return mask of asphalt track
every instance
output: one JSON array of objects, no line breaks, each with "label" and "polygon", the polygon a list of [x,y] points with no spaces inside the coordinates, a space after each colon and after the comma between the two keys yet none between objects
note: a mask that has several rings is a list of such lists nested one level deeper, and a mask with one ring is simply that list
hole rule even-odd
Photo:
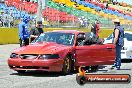
[{"label": "asphalt track", "polygon": [[[128,84],[116,84],[118,83],[112,84],[103,84],[105,83],[97,84],[86,84],[82,86],[78,85],[76,81],[76,73],[72,73],[74,74],[64,76],[59,73],[39,72],[28,72],[24,74],[19,74],[16,72],[8,68],[7,61],[8,58],[12,50],[19,47],[19,45],[17,44],[11,44],[7,45],[0,45],[0,88],[132,88],[132,82],[131,82]],[[106,72],[111,74],[128,74],[132,75],[132,62],[123,62],[122,65],[121,70],[111,71],[113,72],[107,72],[107,71],[110,66],[100,66],[100,68],[97,73],[106,73]]]}]

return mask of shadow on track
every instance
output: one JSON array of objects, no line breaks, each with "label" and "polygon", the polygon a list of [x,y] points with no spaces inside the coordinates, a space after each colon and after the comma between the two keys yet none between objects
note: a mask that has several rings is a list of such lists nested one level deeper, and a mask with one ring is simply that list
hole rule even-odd
[{"label": "shadow on track", "polygon": [[[28,71],[24,73],[16,73],[18,72],[10,74],[11,75],[25,76],[29,76],[38,77],[53,77],[66,76],[66,75],[64,75],[60,72],[52,72],[38,71]],[[77,73],[78,72],[73,72],[67,75],[71,75],[72,75]]]},{"label": "shadow on track", "polygon": [[122,59],[121,62],[124,63],[131,63],[132,61],[132,59]]}]

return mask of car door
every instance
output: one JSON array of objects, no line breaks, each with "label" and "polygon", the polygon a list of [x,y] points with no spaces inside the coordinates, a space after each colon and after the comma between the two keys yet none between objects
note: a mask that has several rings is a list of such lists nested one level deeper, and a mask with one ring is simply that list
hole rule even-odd
[{"label": "car door", "polygon": [[99,55],[97,54],[96,56],[95,63],[97,63],[101,65],[109,65],[114,64],[115,58],[115,48],[114,44],[98,44],[100,45],[95,45],[97,51],[95,52],[98,53],[99,51]]},{"label": "car door", "polygon": [[88,46],[77,46],[76,49],[76,60],[79,66],[89,66],[94,64],[97,54],[96,53],[96,49],[95,51],[94,46],[90,45]]},{"label": "car door", "polygon": [[96,45],[98,44],[94,45],[96,44],[92,45],[80,46],[76,46],[76,59],[79,66],[87,66],[102,65],[113,64],[115,57],[115,52],[114,45],[112,44],[104,44],[98,45],[100,44]]}]

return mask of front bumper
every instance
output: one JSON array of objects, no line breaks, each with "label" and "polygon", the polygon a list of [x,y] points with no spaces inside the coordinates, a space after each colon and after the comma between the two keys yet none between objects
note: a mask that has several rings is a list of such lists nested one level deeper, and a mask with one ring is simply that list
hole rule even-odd
[{"label": "front bumper", "polygon": [[43,60],[35,59],[31,60],[27,60],[23,59],[25,60],[19,58],[15,59],[11,58],[8,59],[8,64],[10,68],[17,71],[18,70],[36,70],[47,71],[52,72],[50,71],[57,72],[62,71],[63,63],[63,59],[51,59],[45,60],[47,59]]}]

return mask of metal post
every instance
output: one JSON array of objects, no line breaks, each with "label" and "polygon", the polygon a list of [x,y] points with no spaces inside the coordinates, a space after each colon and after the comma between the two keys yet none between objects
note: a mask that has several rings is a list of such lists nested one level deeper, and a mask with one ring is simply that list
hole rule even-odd
[{"label": "metal post", "polygon": [[[37,21],[42,21],[42,0],[38,0],[38,4],[37,15]],[[44,0],[44,1],[45,1],[46,0]]]},{"label": "metal post", "polygon": [[58,22],[58,29],[60,25],[59,26],[60,22],[59,24],[60,20],[59,12],[58,11],[57,16],[58,20],[57,18]]}]

